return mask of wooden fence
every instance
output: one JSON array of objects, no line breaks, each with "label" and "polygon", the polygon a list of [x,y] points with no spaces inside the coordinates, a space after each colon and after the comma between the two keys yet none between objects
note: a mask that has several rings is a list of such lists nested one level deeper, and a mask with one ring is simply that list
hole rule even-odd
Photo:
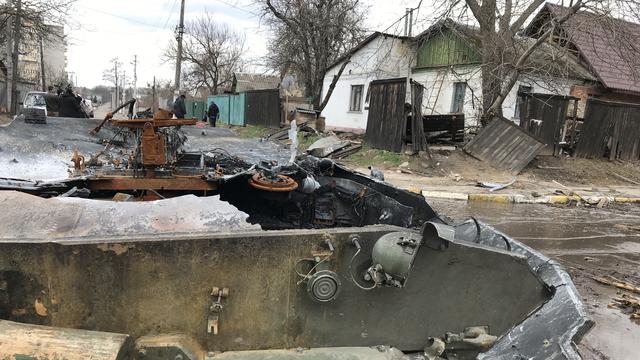
[{"label": "wooden fence", "polygon": [[520,126],[530,134],[537,137],[543,141],[547,146],[542,150],[541,154],[546,155],[559,155],[561,150],[560,145],[566,134],[566,121],[570,102],[578,103],[578,98],[568,96],[533,93],[526,93],[524,94],[519,94],[521,101],[520,116],[521,122]]},{"label": "wooden fence", "polygon": [[634,104],[605,101],[591,98],[587,102],[584,121],[575,153],[575,157],[592,158],[599,158],[606,157],[610,159],[629,160],[640,160],[640,104]]},{"label": "wooden fence", "polygon": [[268,89],[266,90],[253,90],[245,91],[245,110],[244,114],[245,118],[245,124],[251,125],[255,125],[272,128],[279,128],[281,123],[281,108],[280,89]]},{"label": "wooden fence", "polygon": [[464,147],[464,151],[478,159],[485,161],[497,168],[517,173],[523,169],[534,158],[542,151],[545,145],[542,141],[530,135],[511,121],[501,117],[496,117],[486,126]]}]

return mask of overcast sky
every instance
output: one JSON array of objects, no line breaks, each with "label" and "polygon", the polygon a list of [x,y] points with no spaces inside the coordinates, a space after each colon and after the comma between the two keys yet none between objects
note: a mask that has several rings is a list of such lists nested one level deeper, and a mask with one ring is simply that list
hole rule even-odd
[{"label": "overcast sky", "polygon": [[[179,20],[180,0],[112,0],[106,1],[78,0],[74,8],[72,24],[66,30],[69,37],[67,71],[77,77],[77,85],[89,87],[105,83],[102,79],[103,71],[109,67],[109,60],[117,56],[124,64],[127,78],[133,76],[133,56],[138,55],[138,86],[145,86],[153,81],[153,77],[168,80],[174,78],[174,65],[162,62],[162,53],[170,39],[174,36],[173,31]],[[186,0],[185,21],[196,18],[206,10],[235,30],[246,33],[248,55],[252,58],[258,58],[266,53],[266,44],[269,33],[251,5],[252,0]],[[385,30],[403,15],[406,7],[414,7],[421,1],[417,0],[364,0],[369,10],[364,25],[368,30]],[[386,31],[400,35],[403,30],[403,23],[399,22]],[[424,3],[419,17],[423,19],[428,16]],[[426,21],[422,20],[417,25],[417,31],[421,31]]]}]

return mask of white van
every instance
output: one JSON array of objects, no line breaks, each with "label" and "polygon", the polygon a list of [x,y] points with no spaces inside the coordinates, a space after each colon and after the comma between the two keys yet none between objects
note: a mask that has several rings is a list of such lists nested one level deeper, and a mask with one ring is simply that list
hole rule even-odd
[{"label": "white van", "polygon": [[46,124],[47,114],[47,110],[45,98],[45,92],[40,92],[32,91],[27,93],[25,97],[23,102],[21,102],[22,108],[20,111],[21,116],[23,117],[25,122],[29,123],[42,124]]}]

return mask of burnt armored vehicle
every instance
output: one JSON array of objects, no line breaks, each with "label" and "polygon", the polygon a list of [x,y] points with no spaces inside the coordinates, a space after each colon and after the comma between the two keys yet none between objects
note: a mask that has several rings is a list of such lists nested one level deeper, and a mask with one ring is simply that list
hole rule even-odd
[{"label": "burnt armored vehicle", "polygon": [[[303,156],[288,165],[247,161],[219,149],[182,152],[183,134],[172,121],[158,114],[155,119],[134,119],[110,122],[115,135],[124,126],[133,140],[129,149],[98,163],[96,156],[75,155],[73,174],[69,179],[45,182],[3,179],[0,192],[0,201],[8,211],[0,212],[0,352],[3,358],[78,359],[580,359],[574,347],[591,325],[568,274],[557,263],[473,218],[458,225],[435,212],[422,197],[349,170],[333,162]],[[152,200],[145,202],[115,202],[103,200],[116,195]]]}]

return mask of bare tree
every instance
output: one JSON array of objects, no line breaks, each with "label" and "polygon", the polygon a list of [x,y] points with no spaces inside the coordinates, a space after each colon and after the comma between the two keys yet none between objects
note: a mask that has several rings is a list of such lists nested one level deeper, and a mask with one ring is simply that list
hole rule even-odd
[{"label": "bare tree", "polygon": [[[43,39],[46,41],[61,41],[64,34],[51,32],[49,24],[63,25],[69,23],[69,13],[76,0],[21,0],[19,3],[15,0],[12,1],[3,1],[0,5],[0,46],[5,46],[7,40],[10,39],[10,28],[17,16],[19,18],[22,29],[21,35],[23,42],[30,41],[36,41]],[[9,54],[4,53],[5,57]]]},{"label": "bare tree", "polygon": [[111,66],[103,71],[103,80],[113,85],[115,92],[115,104],[112,104],[112,108],[116,108],[118,105],[118,100],[121,93],[121,87],[123,75],[122,63],[117,56],[110,60]]},{"label": "bare tree", "polygon": [[[443,6],[443,16],[478,24],[480,33],[480,48],[482,60],[482,104],[483,114],[481,121],[484,126],[496,114],[501,114],[502,105],[506,97],[522,75],[533,70],[531,58],[535,52],[551,40],[560,45],[566,45],[572,32],[568,27],[575,15],[580,12],[592,12],[594,21],[604,21],[614,15],[624,17],[637,16],[640,3],[636,0],[614,0],[610,1],[594,0],[575,0],[558,16],[548,17],[543,24],[537,24],[538,31],[529,38],[522,36],[522,30],[533,18],[546,0],[466,0],[462,2],[455,0],[447,0],[439,4]],[[635,52],[636,59],[640,52]]]},{"label": "bare tree", "polygon": [[0,59],[4,69],[10,56],[12,66],[10,96],[11,101],[10,106],[12,114],[17,111],[17,83],[20,73],[19,54],[31,51],[40,41],[50,42],[63,40],[60,34],[51,32],[48,24],[54,23],[59,24],[64,24],[68,23],[70,11],[76,0],[14,0],[0,3],[0,49],[7,50],[7,41],[12,41],[13,45],[11,51],[2,51]]},{"label": "bare tree", "polygon": [[[210,93],[216,94],[219,88],[231,84],[233,73],[239,70],[243,64],[243,53],[245,49],[245,35],[230,29],[227,25],[216,23],[213,16],[206,11],[205,14],[185,25],[182,60],[184,65],[183,76],[185,87],[195,91],[203,87],[207,88]],[[172,41],[165,53],[165,60],[174,61],[176,54],[176,42]]]},{"label": "bare tree", "polygon": [[[332,91],[327,92],[327,99],[321,100],[322,85],[326,71],[339,57],[345,54],[363,38],[364,30],[362,26],[366,11],[359,0],[311,0],[307,1],[291,0],[267,0],[258,2],[265,21],[272,28],[273,36],[269,44],[268,62],[271,67],[285,71],[291,71],[295,73],[305,87],[305,95],[313,99],[316,109],[321,111]],[[331,90],[339,79],[338,75],[333,78]],[[346,58],[345,63],[350,59]]]}]

